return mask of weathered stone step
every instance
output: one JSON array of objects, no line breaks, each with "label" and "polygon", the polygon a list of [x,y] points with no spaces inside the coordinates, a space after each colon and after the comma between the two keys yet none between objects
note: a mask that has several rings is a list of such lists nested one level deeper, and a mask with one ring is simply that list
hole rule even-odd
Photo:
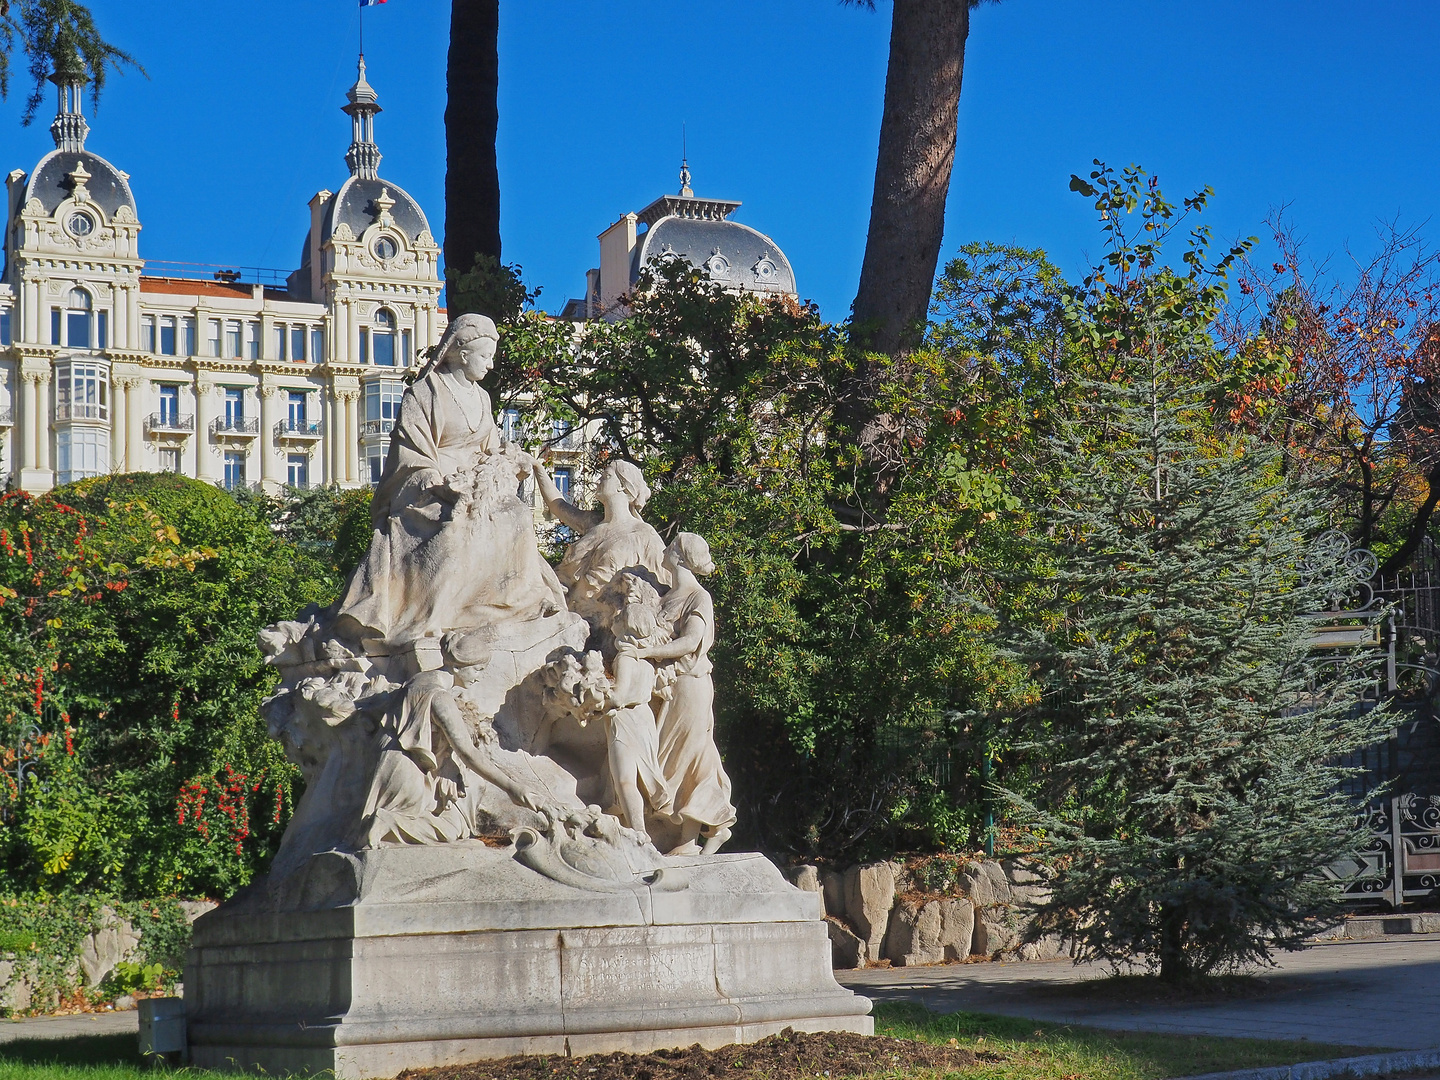
[{"label": "weathered stone step", "polygon": [[1440,912],[1419,912],[1375,915],[1351,916],[1336,926],[1314,936],[1316,941],[1369,939],[1399,935],[1440,933]]}]

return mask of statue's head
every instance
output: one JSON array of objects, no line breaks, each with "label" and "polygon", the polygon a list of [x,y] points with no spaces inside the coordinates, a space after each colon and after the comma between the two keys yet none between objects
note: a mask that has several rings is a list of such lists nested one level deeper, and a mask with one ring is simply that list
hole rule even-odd
[{"label": "statue's head", "polygon": [[704,538],[695,533],[680,532],[666,549],[665,560],[666,567],[673,575],[678,568],[684,567],[698,576],[707,576],[713,573],[716,568],[711,556],[708,544]]},{"label": "statue's head", "polygon": [[608,464],[602,474],[598,493],[602,498],[611,491],[621,492],[628,498],[632,512],[638,515],[649,500],[651,491],[639,467],[628,461],[618,460]]},{"label": "statue's head", "polygon": [[632,603],[621,609],[613,621],[612,632],[618,642],[638,644],[648,644],[657,633],[659,627],[658,612],[649,604]]},{"label": "statue's head", "polygon": [[458,316],[449,323],[436,352],[438,368],[462,372],[469,381],[479,382],[492,369],[498,342],[498,331],[494,322],[484,315],[469,313]]}]

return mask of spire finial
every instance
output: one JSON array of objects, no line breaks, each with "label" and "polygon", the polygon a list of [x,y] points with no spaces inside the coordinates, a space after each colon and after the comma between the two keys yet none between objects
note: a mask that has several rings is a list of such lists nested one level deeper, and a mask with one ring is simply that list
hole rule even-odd
[{"label": "spire finial", "polygon": [[682,122],[682,163],[679,175],[681,187],[679,193],[680,197],[693,197],[694,193],[691,187],[691,174],[688,168],[688,149],[686,142],[685,126]]},{"label": "spire finial", "polygon": [[48,78],[58,89],[58,102],[57,115],[50,128],[57,149],[75,152],[83,151],[89,127],[82,113],[83,89],[88,80],[84,64],[76,50],[72,47],[53,56],[54,71]]},{"label": "spire finial", "polygon": [[344,158],[352,175],[365,179],[377,179],[381,155],[374,141],[374,116],[381,111],[375,90],[367,81],[363,51],[359,56],[357,66],[357,81],[347,93],[348,103],[341,109],[352,117],[352,142]]}]

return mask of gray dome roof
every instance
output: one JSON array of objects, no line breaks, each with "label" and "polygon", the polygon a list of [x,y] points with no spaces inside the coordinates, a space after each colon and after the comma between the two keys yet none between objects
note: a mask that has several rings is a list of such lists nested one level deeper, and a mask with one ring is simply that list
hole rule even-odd
[{"label": "gray dome roof", "polygon": [[138,214],[134,198],[125,175],[103,158],[89,151],[55,150],[43,157],[32,173],[25,191],[25,200],[38,199],[48,214],[52,214],[60,204],[72,195],[71,186],[66,177],[82,162],[90,176],[85,185],[91,200],[111,219],[123,205]]},{"label": "gray dome roof", "polygon": [[632,280],[643,266],[663,258],[678,257],[703,270],[718,284],[757,292],[796,293],[794,274],[788,259],[772,239],[756,230],[734,221],[666,215],[653,223],[637,245]]},{"label": "gray dome roof", "polygon": [[347,224],[353,235],[358,237],[375,222],[376,214],[372,204],[385,190],[394,203],[389,212],[396,225],[413,243],[423,232],[429,232],[428,222],[418,203],[404,190],[392,182],[380,179],[366,179],[351,175],[342,185],[327,205],[322,223],[322,243],[330,238],[341,223]]}]

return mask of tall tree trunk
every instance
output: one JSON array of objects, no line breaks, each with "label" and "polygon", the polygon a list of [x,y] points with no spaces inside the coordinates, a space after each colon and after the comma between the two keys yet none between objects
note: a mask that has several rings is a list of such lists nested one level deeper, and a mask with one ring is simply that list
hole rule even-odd
[{"label": "tall tree trunk", "polygon": [[894,0],[886,85],[870,223],[853,316],[861,340],[869,349],[893,355],[906,352],[916,343],[927,315],[944,229],[944,215],[955,153],[958,111],[971,0]]},{"label": "tall tree trunk", "polygon": [[1184,910],[1174,905],[1162,904],[1160,912],[1160,979],[1164,982],[1173,984],[1187,981],[1192,975],[1184,949]]},{"label": "tall tree trunk", "polygon": [[477,255],[501,256],[500,219],[500,197],[496,143],[498,128],[498,54],[499,0],[452,0],[450,40],[447,65],[447,105],[445,115],[447,154],[444,258],[447,269],[459,274],[471,270]]}]

